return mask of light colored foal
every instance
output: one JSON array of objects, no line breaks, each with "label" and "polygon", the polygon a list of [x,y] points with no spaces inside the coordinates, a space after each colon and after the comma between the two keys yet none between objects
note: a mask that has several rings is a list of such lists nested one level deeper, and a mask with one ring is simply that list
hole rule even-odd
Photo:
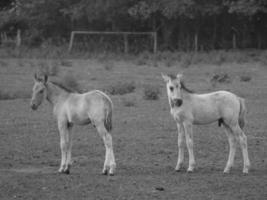
[{"label": "light colored foal", "polygon": [[176,76],[161,74],[166,84],[167,92],[170,108],[170,112],[177,124],[178,134],[178,161],[175,169],[180,172],[184,158],[183,138],[185,137],[187,147],[189,154],[189,166],[187,170],[189,172],[193,172],[196,163],[193,151],[193,134],[192,129],[193,125],[207,124],[218,121],[219,126],[223,125],[225,128],[229,143],[230,150],[228,160],[223,173],[229,173],[232,166],[233,166],[236,149],[236,144],[238,140],[241,147],[244,162],[243,169],[243,173],[247,174],[249,170],[250,164],[247,147],[247,138],[243,131],[245,123],[245,111],[246,111],[244,99],[241,98],[232,93],[225,91],[219,91],[203,94],[196,94],[186,88],[182,79],[181,73]]},{"label": "light colored foal", "polygon": [[102,172],[104,174],[114,175],[116,165],[113,151],[112,138],[110,132],[112,128],[112,111],[113,107],[111,99],[103,92],[96,90],[81,94],[73,92],[61,84],[46,80],[49,78],[45,75],[38,78],[35,73],[33,90],[31,102],[31,109],[36,110],[45,97],[53,106],[53,111],[57,121],[60,136],[61,158],[61,162],[59,172],[69,174],[70,172],[70,167],[72,163],[71,159],[72,137],[71,132],[73,125],[86,125],[92,123],[96,128],[104,143],[106,149],[104,166]]}]

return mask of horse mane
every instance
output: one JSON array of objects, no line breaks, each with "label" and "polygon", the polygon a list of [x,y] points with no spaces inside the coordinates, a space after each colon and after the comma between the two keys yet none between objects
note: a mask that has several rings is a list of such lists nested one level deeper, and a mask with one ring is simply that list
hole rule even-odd
[{"label": "horse mane", "polygon": [[64,84],[60,82],[56,81],[52,80],[54,81],[50,81],[50,82],[66,92],[71,93],[80,93],[80,91],[78,91],[75,89],[71,88]]},{"label": "horse mane", "polygon": [[181,89],[182,89],[187,92],[189,93],[193,93],[195,92],[190,89],[188,89],[183,81],[181,81]]}]

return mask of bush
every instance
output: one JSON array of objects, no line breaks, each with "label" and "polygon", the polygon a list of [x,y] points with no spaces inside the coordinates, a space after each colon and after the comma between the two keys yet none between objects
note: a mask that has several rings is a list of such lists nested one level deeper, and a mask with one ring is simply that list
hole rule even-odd
[{"label": "bush", "polygon": [[61,60],[61,65],[65,67],[71,67],[72,66],[72,62],[67,60]]},{"label": "bush", "polygon": [[120,82],[116,82],[118,83],[109,86],[106,90],[109,94],[114,95],[123,95],[128,93],[132,93],[135,90],[136,86],[135,88],[135,83],[133,82],[124,82],[126,83]]},{"label": "bush", "polygon": [[146,85],[144,88],[144,96],[143,96],[145,100],[157,100],[159,97],[160,91],[158,86],[150,85]]},{"label": "bush", "polygon": [[31,95],[28,93],[20,91],[15,92],[11,92],[3,91],[0,90],[0,100],[8,100],[17,99],[30,98]]},{"label": "bush", "polygon": [[108,61],[104,63],[103,66],[105,70],[110,71],[114,68],[114,62],[110,61]]},{"label": "bush", "polygon": [[123,105],[126,107],[134,107],[135,106],[135,102],[132,100],[127,99],[123,100]]},{"label": "bush", "polygon": [[0,91],[0,100],[3,100],[14,99],[12,94],[4,91]]},{"label": "bush", "polygon": [[241,75],[240,77],[240,81],[247,82],[249,82],[251,80],[251,76],[247,75]]},{"label": "bush", "polygon": [[3,67],[7,67],[8,65],[8,63],[4,61],[0,60],[0,66]]},{"label": "bush", "polygon": [[210,80],[212,84],[212,85],[216,85],[216,83],[230,83],[231,81],[230,76],[226,73],[217,73],[219,74],[214,74]]},{"label": "bush", "polygon": [[146,57],[146,55],[141,55],[143,54],[139,55],[136,61],[136,65],[139,66],[147,65],[147,63],[149,58]]}]

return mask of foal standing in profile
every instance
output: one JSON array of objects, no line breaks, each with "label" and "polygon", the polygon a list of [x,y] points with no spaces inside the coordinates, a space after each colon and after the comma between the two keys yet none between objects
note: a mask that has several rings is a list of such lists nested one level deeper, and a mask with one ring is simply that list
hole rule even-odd
[{"label": "foal standing in profile", "polygon": [[187,170],[189,172],[193,172],[195,165],[195,160],[193,152],[193,137],[192,126],[194,125],[207,124],[218,121],[219,126],[223,125],[225,128],[229,143],[230,149],[228,160],[223,173],[229,173],[232,166],[233,166],[236,149],[236,144],[238,140],[241,146],[244,164],[243,169],[243,173],[247,174],[250,166],[247,147],[247,138],[242,129],[244,128],[245,122],[245,104],[244,99],[241,98],[232,93],[225,91],[219,91],[203,94],[195,94],[186,88],[183,82],[181,73],[176,76],[161,75],[166,83],[167,92],[170,108],[170,112],[177,124],[178,132],[178,159],[176,167],[176,171],[180,171],[184,158],[183,140],[185,135],[189,156],[189,166]]},{"label": "foal standing in profile", "polygon": [[47,74],[38,78],[35,73],[33,90],[31,102],[31,109],[36,110],[45,97],[53,106],[53,112],[57,120],[60,137],[61,157],[61,162],[59,172],[68,174],[70,173],[71,159],[72,138],[71,131],[74,124],[79,125],[86,125],[92,123],[96,128],[99,134],[102,138],[104,142],[106,151],[104,165],[102,173],[106,175],[114,175],[115,167],[116,167],[112,143],[112,137],[110,133],[112,126],[112,109],[113,107],[111,99],[103,92],[96,90],[81,94],[73,92],[56,82],[48,81]]}]

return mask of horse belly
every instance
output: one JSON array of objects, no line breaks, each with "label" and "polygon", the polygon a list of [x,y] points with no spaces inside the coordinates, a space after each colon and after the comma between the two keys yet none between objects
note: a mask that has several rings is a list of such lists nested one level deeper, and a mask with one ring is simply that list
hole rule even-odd
[{"label": "horse belly", "polygon": [[74,108],[75,107],[68,109],[68,121],[71,123],[79,125],[83,125],[90,124],[91,122],[90,117],[89,119],[88,113],[87,113],[83,110],[78,107]]},{"label": "horse belly", "polygon": [[209,124],[214,122],[221,118],[219,112],[218,112],[215,110],[205,109],[207,110],[203,110],[200,112],[195,112],[193,115],[193,124],[199,125],[204,124]]}]

